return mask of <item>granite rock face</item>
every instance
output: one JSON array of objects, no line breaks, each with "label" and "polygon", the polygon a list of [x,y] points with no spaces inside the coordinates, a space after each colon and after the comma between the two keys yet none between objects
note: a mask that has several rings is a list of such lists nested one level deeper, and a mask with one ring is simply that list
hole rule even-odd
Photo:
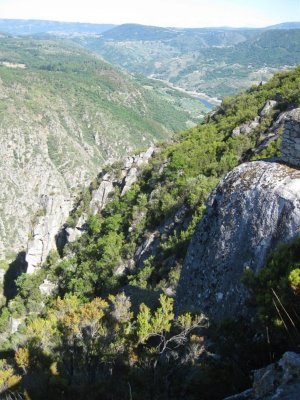
[{"label": "granite rock face", "polygon": [[45,195],[41,199],[41,214],[43,215],[38,216],[31,233],[31,238],[28,243],[26,256],[27,268],[27,273],[33,273],[40,264],[45,261],[50,251],[56,247],[56,236],[67,217],[72,207],[72,203],[71,200],[62,195],[49,196]]},{"label": "granite rock face", "polygon": [[215,320],[246,314],[247,310],[245,303],[247,296],[247,291],[241,282],[241,278],[245,269],[250,267],[257,273],[263,266],[268,251],[275,248],[278,243],[300,236],[300,171],[279,163],[271,162],[257,161],[240,165],[230,172],[211,194],[206,212],[195,233],[191,240],[182,271],[176,298],[177,310],[192,309],[203,312]]},{"label": "granite rock face", "polygon": [[97,212],[104,208],[104,207],[107,202],[109,194],[113,191],[114,187],[114,180],[112,179],[111,178],[109,174],[105,174],[103,177],[98,189],[93,192],[92,199],[90,203],[90,209],[93,215],[97,214]]},{"label": "granite rock face", "polygon": [[259,115],[262,117],[268,114],[269,111],[273,109],[273,108],[277,106],[277,101],[273,100],[268,100],[263,107],[260,112]]},{"label": "granite rock face", "polygon": [[[201,312],[216,320],[244,315],[249,313],[245,303],[248,296],[248,291],[241,282],[245,268],[250,268],[257,274],[263,266],[268,252],[275,249],[278,243],[290,240],[300,235],[300,170],[296,168],[300,166],[300,108],[282,114],[277,125],[283,127],[282,154],[282,162],[261,161],[245,163],[235,168],[226,176],[212,193],[208,201],[208,206],[204,216],[191,240],[182,271],[177,292],[176,301],[177,310],[193,309]],[[269,104],[266,112],[275,104]]]},{"label": "granite rock face", "polygon": [[233,129],[232,133],[232,137],[235,137],[241,134],[245,134],[245,135],[249,134],[258,126],[259,126],[260,121],[260,117],[258,116],[253,120],[248,123],[245,123]]}]

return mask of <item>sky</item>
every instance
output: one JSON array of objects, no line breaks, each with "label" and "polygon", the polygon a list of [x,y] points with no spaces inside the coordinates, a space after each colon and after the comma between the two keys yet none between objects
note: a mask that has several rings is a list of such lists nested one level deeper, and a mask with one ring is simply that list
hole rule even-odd
[{"label": "sky", "polygon": [[0,18],[31,19],[39,19],[61,21],[120,24],[125,23],[138,23],[148,25],[171,27],[209,27],[213,26],[252,27],[260,27],[290,21],[300,21],[300,0],[0,0]]}]

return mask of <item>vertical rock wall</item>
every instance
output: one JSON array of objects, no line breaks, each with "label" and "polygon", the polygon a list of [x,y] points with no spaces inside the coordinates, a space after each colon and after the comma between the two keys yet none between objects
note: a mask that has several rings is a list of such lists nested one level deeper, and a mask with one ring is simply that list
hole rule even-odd
[{"label": "vertical rock wall", "polygon": [[300,107],[287,113],[285,117],[284,130],[282,138],[282,160],[294,166],[300,167]]}]

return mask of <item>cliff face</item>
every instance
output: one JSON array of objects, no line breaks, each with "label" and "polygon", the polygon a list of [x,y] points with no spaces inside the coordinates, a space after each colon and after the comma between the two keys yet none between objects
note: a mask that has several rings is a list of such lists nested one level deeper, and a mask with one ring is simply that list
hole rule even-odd
[{"label": "cliff face", "polygon": [[36,267],[40,264],[45,261],[50,251],[56,247],[56,236],[69,214],[72,204],[71,200],[63,195],[49,196],[46,195],[42,197],[42,203],[41,214],[37,219],[31,233],[31,237],[28,242],[26,258],[27,265],[27,273],[31,273],[35,271]]},{"label": "cliff face", "polygon": [[[230,172],[217,187],[209,198],[207,210],[192,239],[185,260],[177,294],[177,306],[178,310],[190,308],[203,312],[216,320],[241,315],[246,313],[245,301],[247,297],[247,290],[241,282],[241,278],[245,269],[251,267],[256,273],[262,268],[268,251],[275,248],[277,244],[299,236],[300,232],[300,171],[294,167],[277,162],[257,161],[240,165]],[[284,159],[288,161],[293,160],[297,165],[297,155],[287,138],[293,138],[296,142],[299,135],[300,110],[296,109],[286,114],[285,118],[283,148]]]}]

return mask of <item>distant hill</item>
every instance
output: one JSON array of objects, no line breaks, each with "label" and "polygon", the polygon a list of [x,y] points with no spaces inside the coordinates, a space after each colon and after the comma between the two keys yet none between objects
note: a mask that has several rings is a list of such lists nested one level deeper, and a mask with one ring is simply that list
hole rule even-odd
[{"label": "distant hill", "polygon": [[84,34],[98,34],[103,32],[116,26],[112,24],[97,24],[69,22],[48,21],[42,20],[27,20],[5,19],[0,19],[0,32],[7,33],[13,35],[30,35],[50,33],[63,34],[73,34],[77,33]]},{"label": "distant hill", "polygon": [[[104,32],[101,36],[103,40],[110,40],[133,41],[139,40],[150,41],[169,41],[173,44],[177,42],[179,38],[184,38],[186,47],[189,49],[188,40],[193,41],[198,38],[198,45],[206,47],[215,44],[219,45],[224,44],[224,40],[228,39],[228,35],[231,39],[230,44],[245,40],[251,34],[252,30],[242,29],[244,30],[233,30],[225,28],[166,28],[134,24],[124,24],[112,28]],[[210,44],[212,36],[214,38],[214,42]]]},{"label": "distant hill", "polygon": [[153,26],[149,26],[137,24],[123,24],[110,29],[103,33],[102,37],[106,39],[121,40],[157,40],[163,40],[170,39],[184,31],[183,29],[169,28],[165,28]]},{"label": "distant hill", "polygon": [[287,22],[274,25],[270,26],[264,29],[300,29],[300,22],[294,21],[296,22]]},{"label": "distant hill", "polygon": [[300,29],[291,29],[299,26],[294,22],[263,29],[252,29],[208,28],[190,29],[162,28],[131,24],[121,25],[106,31],[101,36],[89,37],[78,37],[76,40],[86,47],[100,54],[109,61],[122,67],[133,73],[139,73],[162,80],[189,91],[204,92],[210,96],[222,97],[233,94],[260,82],[265,82],[278,70],[292,67],[300,62]]},{"label": "distant hill", "polygon": [[163,81],[170,85],[174,86],[189,92],[204,93],[211,97],[216,97],[220,98],[237,93],[255,84],[267,81],[276,71],[291,68],[300,62],[300,22],[288,22],[258,29],[221,27],[203,28],[184,28],[147,26],[138,24],[109,25],[27,20],[2,20],[0,22],[0,32],[13,35],[29,35],[42,38],[63,36],[73,40],[77,43],[91,51],[96,52],[110,62],[117,65],[134,74],[140,74]]}]

